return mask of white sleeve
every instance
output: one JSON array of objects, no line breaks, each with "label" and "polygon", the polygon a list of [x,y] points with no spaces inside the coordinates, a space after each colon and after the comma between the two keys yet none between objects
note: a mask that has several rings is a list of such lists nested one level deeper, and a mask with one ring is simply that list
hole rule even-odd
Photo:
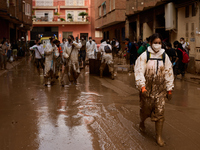
[{"label": "white sleeve", "polygon": [[81,42],[77,43],[78,42],[75,42],[73,43],[76,48],[79,49],[83,46],[82,45]]},{"label": "white sleeve", "polygon": [[164,55],[166,55],[165,62],[165,78],[167,91],[169,91],[173,90],[174,86],[174,76],[172,66],[172,64],[167,54]]},{"label": "white sleeve", "polygon": [[146,53],[142,53],[144,54],[140,55],[136,61],[135,68],[134,66],[135,78],[136,86],[140,91],[141,89],[141,88],[145,86],[145,84],[146,80],[144,74],[145,76],[145,73],[147,65],[146,60],[147,62],[147,55]]},{"label": "white sleeve", "polygon": [[28,49],[33,50],[35,49],[33,48],[37,46],[36,45],[34,45]]},{"label": "white sleeve", "polygon": [[57,46],[52,47],[54,48],[54,56],[57,58],[60,54],[59,55],[59,51],[57,47]]},{"label": "white sleeve", "polygon": [[65,59],[69,58],[69,54],[68,56],[66,45],[64,46],[63,55]]},{"label": "white sleeve", "polygon": [[88,41],[86,44],[86,51],[88,49],[89,45]]}]

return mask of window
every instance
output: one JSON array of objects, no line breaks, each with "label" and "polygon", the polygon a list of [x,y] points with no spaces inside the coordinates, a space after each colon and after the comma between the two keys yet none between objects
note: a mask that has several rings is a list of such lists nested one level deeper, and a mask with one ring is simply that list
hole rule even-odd
[{"label": "window", "polygon": [[103,7],[103,13],[105,16],[106,12],[106,2],[104,2]]},{"label": "window", "polygon": [[66,0],[66,6],[73,6],[74,4],[73,0]]},{"label": "window", "polygon": [[63,32],[63,38],[66,38],[67,39],[69,35],[73,35],[73,32]]},{"label": "window", "polygon": [[77,0],[77,6],[84,6],[84,0]]},{"label": "window", "polygon": [[110,4],[109,2],[109,11],[111,11],[111,8],[112,2],[113,1],[109,0]]},{"label": "window", "polygon": [[192,5],[192,17],[196,16],[196,12],[197,8],[196,9],[197,6],[196,5],[198,4],[194,3]]},{"label": "window", "polygon": [[25,15],[31,16],[31,9],[30,4],[26,3],[25,4]]},{"label": "window", "polygon": [[19,12],[22,12],[22,0],[19,0]]},{"label": "window", "polygon": [[79,13],[83,12],[87,12],[84,10],[79,10],[81,11],[77,11],[77,21],[82,21],[82,16],[79,16]]},{"label": "window", "polygon": [[102,31],[95,31],[95,37],[98,38],[102,38],[103,36]]},{"label": "window", "polygon": [[53,6],[53,0],[36,0],[36,6]]},{"label": "window", "polygon": [[113,0],[113,9],[115,9],[115,0]]},{"label": "window", "polygon": [[99,6],[98,10],[99,8],[99,17],[101,17],[101,6]]},{"label": "window", "polygon": [[185,18],[188,18],[189,16],[189,6],[186,6],[185,9]]},{"label": "window", "polygon": [[[53,19],[53,10],[36,10],[35,12],[36,18],[47,17],[48,17],[48,21],[52,21]],[[47,16],[47,14],[48,14],[48,15]]]},{"label": "window", "polygon": [[79,16],[79,13],[82,12],[87,12],[84,10],[78,10],[76,11],[72,10],[70,11],[66,10],[66,20],[68,20],[67,16],[69,15],[67,14],[71,14],[72,16],[73,21],[78,21],[78,22],[82,21],[82,16]]},{"label": "window", "polygon": [[68,20],[67,16],[69,15],[67,14],[71,14],[72,16],[72,20],[75,21],[74,18],[74,11],[66,11],[66,20]]}]

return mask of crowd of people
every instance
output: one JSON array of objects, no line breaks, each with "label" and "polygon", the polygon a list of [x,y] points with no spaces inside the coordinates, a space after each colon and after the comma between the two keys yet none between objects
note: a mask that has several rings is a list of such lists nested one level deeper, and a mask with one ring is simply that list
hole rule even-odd
[{"label": "crowd of people", "polygon": [[17,60],[17,59],[22,57],[26,55],[28,51],[29,48],[28,47],[29,43],[25,41],[25,39],[26,38],[22,37],[17,40],[19,41],[13,41],[12,43],[8,40],[10,39],[3,38],[2,42],[0,44],[0,70],[5,69],[6,71],[7,67],[7,62],[12,62]]}]

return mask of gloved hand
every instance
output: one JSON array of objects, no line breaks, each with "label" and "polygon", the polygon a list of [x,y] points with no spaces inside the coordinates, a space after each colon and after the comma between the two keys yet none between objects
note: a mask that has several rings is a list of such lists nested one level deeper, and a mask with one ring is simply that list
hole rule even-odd
[{"label": "gloved hand", "polygon": [[145,87],[142,87],[141,90],[143,96],[147,97],[148,95],[147,91]]},{"label": "gloved hand", "polygon": [[167,94],[167,99],[170,101],[172,98],[172,91],[168,91]]},{"label": "gloved hand", "polygon": [[173,65],[174,67],[176,64],[176,62],[174,62]]}]

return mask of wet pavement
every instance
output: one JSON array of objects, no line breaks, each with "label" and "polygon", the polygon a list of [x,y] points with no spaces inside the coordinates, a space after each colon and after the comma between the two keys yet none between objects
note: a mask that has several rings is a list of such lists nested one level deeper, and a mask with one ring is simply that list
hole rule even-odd
[{"label": "wet pavement", "polygon": [[200,150],[200,85],[178,79],[175,81],[175,89],[172,101],[166,103],[165,122],[164,126],[163,137],[166,142],[166,147],[160,148],[155,142],[155,129],[154,125],[149,118],[146,122],[146,133],[142,135],[139,131],[139,101],[138,92],[135,88],[134,83],[134,78],[133,74],[123,73],[118,73],[115,81],[108,78],[102,79],[96,76],[89,75],[87,68],[81,72],[77,86],[73,85],[61,87],[58,82],[53,86],[49,88],[43,86],[43,77],[38,75],[32,63],[24,60],[22,63],[0,76],[0,136],[0,150],[94,150],[139,150],[137,149],[152,150],[160,149],[169,150]]}]

